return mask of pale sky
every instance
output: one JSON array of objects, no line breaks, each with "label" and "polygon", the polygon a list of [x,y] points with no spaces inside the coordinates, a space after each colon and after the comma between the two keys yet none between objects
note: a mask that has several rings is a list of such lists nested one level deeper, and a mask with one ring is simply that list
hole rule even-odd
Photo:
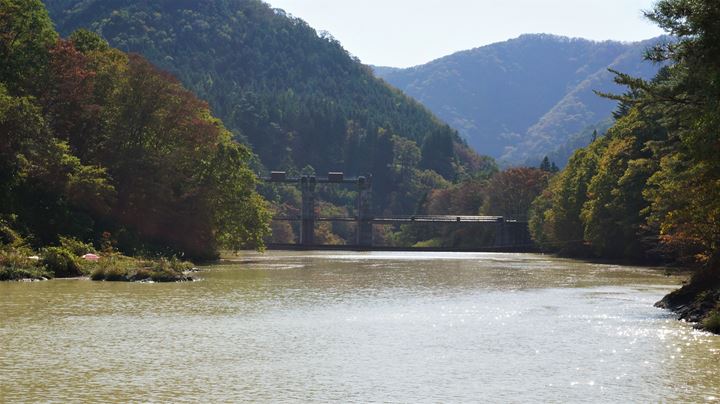
[{"label": "pale sky", "polygon": [[643,17],[642,10],[651,9],[656,0],[413,0],[264,0],[270,4],[306,21],[318,31],[327,31],[343,45],[345,49],[366,64],[397,67],[407,67],[421,64],[455,52],[510,39],[525,33],[545,33],[598,40],[638,41],[663,34],[661,30]]}]

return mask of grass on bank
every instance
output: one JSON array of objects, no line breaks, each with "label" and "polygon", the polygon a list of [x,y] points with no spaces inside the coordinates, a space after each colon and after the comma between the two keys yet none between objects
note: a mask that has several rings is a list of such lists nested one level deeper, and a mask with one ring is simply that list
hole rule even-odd
[{"label": "grass on bank", "polygon": [[720,334],[720,312],[716,308],[706,316],[702,322],[703,329],[716,334]]},{"label": "grass on bank", "polygon": [[98,261],[94,262],[89,265],[92,269],[90,276],[91,280],[120,281],[138,281],[151,280],[155,282],[172,282],[188,280],[191,279],[184,273],[194,268],[192,263],[174,258],[168,259],[164,258],[156,259],[141,259],[119,255],[102,256]]},{"label": "grass on bank", "polygon": [[45,279],[53,277],[54,274],[38,261],[29,257],[35,256],[33,251],[28,248],[16,248],[0,245],[0,281],[27,279]]},{"label": "grass on bank", "polygon": [[[21,280],[39,280],[57,277],[63,278],[89,276],[93,280],[120,281],[140,281],[151,280],[157,282],[171,282],[191,280],[185,273],[194,267],[192,263],[174,258],[138,258],[126,256],[114,251],[97,252],[92,245],[74,239],[60,238],[60,246],[53,246],[34,251],[22,242],[0,243],[0,281]],[[97,254],[101,257],[95,261],[86,260],[81,257],[87,253]]]}]

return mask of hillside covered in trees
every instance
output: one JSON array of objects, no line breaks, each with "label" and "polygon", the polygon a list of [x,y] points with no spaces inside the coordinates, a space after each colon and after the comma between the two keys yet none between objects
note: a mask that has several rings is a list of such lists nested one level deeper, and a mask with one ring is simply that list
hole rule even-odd
[{"label": "hillside covered in trees", "polygon": [[[130,55],[109,46],[105,40],[87,31],[75,31],[65,40],[56,33],[41,0],[5,0],[0,3],[0,272],[35,265],[29,257],[34,249],[61,244],[91,249],[86,243],[131,254],[174,255],[200,259],[217,257],[220,248],[260,247],[267,230],[269,217],[263,199],[255,192],[255,177],[249,166],[251,151],[235,142],[219,120],[212,116],[207,104],[182,87],[178,81],[137,55]],[[46,250],[42,260],[62,260],[64,268],[77,266],[69,250]]]},{"label": "hillside covered in trees", "polygon": [[705,269],[680,291],[667,297],[662,305],[681,310],[684,317],[694,321],[703,320],[705,328],[720,331],[720,5],[716,1],[661,0],[647,16],[680,40],[655,46],[647,56],[651,60],[669,63],[649,82],[618,71],[616,81],[627,88],[623,95],[607,95],[621,102],[606,137],[596,139],[591,145],[576,152],[565,169],[551,180],[548,187],[533,204],[531,215],[531,230],[536,240],[547,248],[571,255],[592,255],[605,258],[660,259],[702,265]]},{"label": "hillside covered in trees", "polygon": [[[417,183],[432,181],[435,172],[447,181],[470,175],[485,164],[461,140],[456,131],[438,120],[421,105],[374,77],[371,70],[354,59],[329,35],[317,32],[300,19],[294,18],[258,0],[151,1],[127,0],[44,0],[60,32],[66,34],[78,28],[86,28],[98,33],[112,45],[124,51],[140,53],[162,68],[170,71],[201,98],[208,101],[213,111],[240,140],[251,146],[265,170],[282,169],[295,173],[309,166],[320,174],[334,169],[353,175],[373,174],[376,210],[401,210],[415,205],[422,193],[397,190],[397,164],[404,165],[403,173],[417,173],[411,180]],[[409,150],[404,160],[399,162],[394,152],[399,149]]]},{"label": "hillside covered in trees", "polygon": [[541,34],[528,34],[506,41],[452,54],[420,66],[405,69],[375,68],[377,75],[419,101],[461,133],[472,147],[505,163],[515,165],[522,164],[537,165],[545,155],[553,155],[557,164],[564,165],[569,155],[576,147],[588,145],[594,129],[603,134],[608,126],[604,121],[610,118],[614,102],[596,97],[592,90],[608,92],[621,90],[613,81],[613,75],[606,69],[611,68],[645,79],[652,77],[658,70],[657,66],[643,59],[645,50],[660,39],[636,43],[624,43],[612,41],[599,42]]}]

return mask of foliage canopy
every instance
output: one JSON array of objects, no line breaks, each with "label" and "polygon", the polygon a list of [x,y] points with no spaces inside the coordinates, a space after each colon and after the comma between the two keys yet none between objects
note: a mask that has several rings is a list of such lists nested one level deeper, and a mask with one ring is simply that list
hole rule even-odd
[{"label": "foliage canopy", "polygon": [[1,0],[0,5],[0,50],[3,54],[0,73],[0,216],[9,219],[38,246],[57,243],[62,235],[97,241],[109,231],[124,251],[173,253],[201,259],[214,257],[221,246],[236,248],[247,246],[260,247],[267,228],[268,215],[264,203],[254,190],[254,176],[248,165],[252,153],[244,146],[235,143],[220,121],[212,116],[207,105],[181,86],[172,76],[156,68],[140,56],[127,54],[112,48],[100,37],[87,31],[77,31],[68,40],[58,39],[40,0]]}]

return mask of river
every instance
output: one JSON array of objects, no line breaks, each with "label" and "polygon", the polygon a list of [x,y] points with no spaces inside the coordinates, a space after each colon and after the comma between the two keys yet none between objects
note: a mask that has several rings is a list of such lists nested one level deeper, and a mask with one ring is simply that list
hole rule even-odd
[{"label": "river", "polygon": [[203,269],[197,282],[169,284],[92,282],[87,280],[58,280],[28,283],[0,283],[0,402],[154,401],[185,402],[305,402],[328,401],[355,402],[548,402],[700,402],[720,399],[720,337],[693,330],[690,325],[674,320],[672,314],[652,306],[683,279],[649,268],[594,264],[530,254],[438,253],[269,252],[263,255],[249,253]]}]

